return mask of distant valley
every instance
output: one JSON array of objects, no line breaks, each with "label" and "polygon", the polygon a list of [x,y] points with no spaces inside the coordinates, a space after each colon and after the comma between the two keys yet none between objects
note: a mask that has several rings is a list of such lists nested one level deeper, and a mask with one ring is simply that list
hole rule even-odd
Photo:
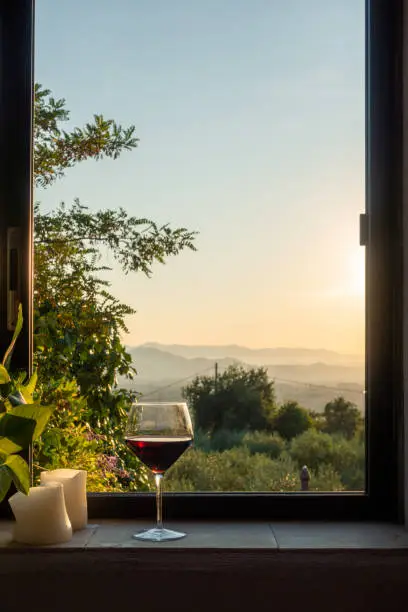
[{"label": "distant valley", "polygon": [[138,374],[133,382],[121,380],[121,384],[137,389],[147,398],[160,400],[167,399],[174,400],[181,399],[181,389],[197,375],[213,375],[216,361],[220,374],[231,364],[246,366],[263,366],[267,368],[269,376],[274,379],[277,397],[280,402],[290,399],[296,400],[308,409],[323,410],[325,404],[337,395],[342,395],[363,409],[364,369],[364,360],[362,356],[354,355],[345,355],[324,349],[280,348],[251,349],[237,345],[213,346],[162,345],[157,343],[148,343],[135,347],[128,347]]}]

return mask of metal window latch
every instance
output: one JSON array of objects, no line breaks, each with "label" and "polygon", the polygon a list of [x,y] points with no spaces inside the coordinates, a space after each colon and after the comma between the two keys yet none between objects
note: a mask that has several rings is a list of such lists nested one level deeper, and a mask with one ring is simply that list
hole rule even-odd
[{"label": "metal window latch", "polygon": [[20,240],[21,232],[19,227],[12,227],[7,229],[7,330],[14,331],[17,319],[18,309],[21,298],[21,257]]},{"label": "metal window latch", "polygon": [[363,246],[367,246],[368,244],[369,234],[369,230],[368,215],[366,214],[360,214],[360,245]]}]

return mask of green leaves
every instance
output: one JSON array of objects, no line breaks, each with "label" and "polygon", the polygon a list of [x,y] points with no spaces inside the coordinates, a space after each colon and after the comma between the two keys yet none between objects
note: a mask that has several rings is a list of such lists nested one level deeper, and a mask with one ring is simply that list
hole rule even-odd
[{"label": "green leaves", "polygon": [[[26,403],[33,403],[33,396],[36,386],[38,378],[37,371],[34,371],[28,382],[24,385],[21,384],[17,385],[17,389],[21,394]],[[20,402],[23,403],[25,402]]]},{"label": "green leaves", "polygon": [[230,430],[255,430],[271,429],[276,408],[276,400],[273,382],[269,380],[266,368],[251,368],[247,369],[241,366],[231,365],[215,379],[211,376],[197,376],[183,390],[183,394],[192,410],[194,417],[195,427],[211,433],[221,429]]},{"label": "green leaves", "polygon": [[30,445],[36,426],[36,422],[34,419],[25,417],[21,415],[15,415],[14,412],[17,408],[12,413],[8,412],[0,415],[0,450],[2,453],[9,454],[18,452],[26,448]]},{"label": "green leaves", "polygon": [[29,491],[30,483],[30,477],[29,468],[27,462],[23,458],[18,455],[9,455],[6,460],[1,467],[8,470],[17,489],[21,492],[27,495]]},{"label": "green leaves", "polygon": [[27,495],[29,493],[30,481],[30,476],[28,464],[23,458],[18,455],[8,455],[0,464],[0,502],[4,499],[13,481],[17,490]]},{"label": "green leaves", "polygon": [[5,384],[9,382],[10,381],[10,377],[8,373],[6,368],[2,365],[0,365],[0,384]]},{"label": "green leaves", "polygon": [[25,460],[16,453],[28,447],[32,442],[40,436],[46,425],[52,412],[52,408],[35,404],[21,404],[11,409],[11,411],[0,414],[0,503],[4,498],[13,480],[17,489],[25,494],[29,493],[30,479],[29,466]]},{"label": "green leaves", "polygon": [[25,376],[22,372],[13,380],[9,375],[7,369],[10,363],[13,350],[23,324],[22,308],[20,304],[18,313],[18,317],[12,340],[3,358],[3,362],[0,366],[0,385],[6,385],[6,391],[2,390],[3,396],[1,401],[0,424],[0,502],[4,499],[13,480],[18,491],[28,494],[30,483],[30,476],[29,467],[26,461],[16,453],[29,447],[32,442],[40,436],[45,427],[52,412],[52,408],[33,403],[27,403],[32,401],[38,374],[33,374],[27,384],[23,385]]},{"label": "green leaves", "polygon": [[[68,430],[72,405],[79,393],[85,406],[73,425],[94,428],[103,438],[104,448],[114,451],[121,438],[125,412],[135,392],[117,388],[118,376],[130,377],[136,372],[122,339],[127,330],[125,318],[135,311],[109,294],[110,283],[101,275],[108,268],[103,263],[107,249],[124,273],[141,272],[149,277],[155,263],[165,263],[166,259],[187,249],[194,250],[195,232],[156,223],[148,218],[133,217],[116,204],[109,210],[91,211],[77,200],[70,206],[61,205],[47,214],[42,213],[38,203],[34,210],[35,278],[34,351],[43,401],[58,404],[56,416],[47,433],[58,423],[61,427],[63,442],[74,438]],[[36,184],[45,187],[64,175],[68,168],[88,159],[116,158],[123,152],[138,146],[134,126],[125,127],[96,113],[84,126],[62,129],[69,116],[64,99],[53,98],[51,92],[37,84],[35,88],[34,171]],[[28,403],[34,399],[29,385],[14,385]],[[73,382],[75,398],[65,398],[59,388]],[[70,462],[75,455],[70,445],[65,444]],[[32,434],[37,437],[39,428]],[[61,453],[56,453],[61,462]]]},{"label": "green leaves", "polygon": [[9,467],[4,464],[0,464],[0,503],[4,499],[9,489],[12,482],[12,476]]},{"label": "green leaves", "polygon": [[97,160],[106,157],[115,159],[124,151],[133,149],[138,145],[138,139],[134,135],[135,127],[123,128],[111,119],[104,119],[102,115],[94,115],[93,121],[88,123],[82,128],[75,128],[69,132],[63,131],[59,125],[69,119],[69,112],[65,109],[65,99],[54,99],[49,91],[36,84],[35,89],[34,161],[34,171],[36,184],[45,187],[64,175],[65,170],[79,162],[89,159]]},{"label": "green leaves", "polygon": [[44,406],[37,404],[25,404],[13,408],[11,412],[7,412],[0,415],[0,452],[9,454],[18,452],[26,448],[41,435],[52,413],[52,407]]},{"label": "green leaves", "polygon": [[34,403],[32,404],[27,404],[14,407],[12,413],[15,418],[21,417],[34,422],[35,425],[33,430],[32,437],[29,443],[38,439],[46,426],[53,411],[53,406],[43,406],[38,403]]},{"label": "green leaves", "polygon": [[313,423],[308,410],[300,406],[297,401],[289,400],[281,405],[274,420],[273,427],[283,439],[290,440],[298,436],[312,427]]}]

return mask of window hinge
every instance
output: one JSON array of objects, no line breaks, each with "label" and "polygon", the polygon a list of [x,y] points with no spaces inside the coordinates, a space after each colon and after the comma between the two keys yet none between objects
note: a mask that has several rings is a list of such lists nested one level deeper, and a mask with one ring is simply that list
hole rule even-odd
[{"label": "window hinge", "polygon": [[363,246],[367,246],[368,244],[369,230],[368,215],[366,214],[360,214],[360,245]]}]

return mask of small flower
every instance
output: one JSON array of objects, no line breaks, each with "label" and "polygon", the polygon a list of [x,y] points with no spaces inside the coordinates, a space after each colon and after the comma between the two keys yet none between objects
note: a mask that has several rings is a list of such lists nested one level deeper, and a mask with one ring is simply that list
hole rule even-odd
[{"label": "small flower", "polygon": [[109,471],[111,472],[116,470],[117,468],[118,458],[114,456],[111,456],[103,454],[98,457],[98,464],[101,469],[105,471]]}]

